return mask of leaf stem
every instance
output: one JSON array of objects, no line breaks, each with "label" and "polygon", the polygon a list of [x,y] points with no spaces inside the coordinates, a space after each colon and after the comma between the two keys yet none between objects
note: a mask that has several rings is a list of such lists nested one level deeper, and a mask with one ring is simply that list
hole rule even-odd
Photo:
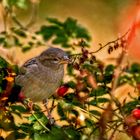
[{"label": "leaf stem", "polygon": [[31,113],[33,116],[43,128],[49,132],[50,132],[50,129],[45,126],[37,117],[33,112],[33,110]]}]

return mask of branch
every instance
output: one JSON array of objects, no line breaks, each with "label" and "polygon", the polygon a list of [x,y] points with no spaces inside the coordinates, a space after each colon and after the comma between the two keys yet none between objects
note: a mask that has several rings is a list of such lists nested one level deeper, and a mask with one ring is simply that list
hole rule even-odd
[{"label": "branch", "polygon": [[2,15],[4,28],[4,31],[7,31],[7,22],[8,14],[8,10],[7,9],[3,7],[2,3],[0,3],[2,11]]},{"label": "branch", "polygon": [[114,136],[116,131],[118,131],[118,127],[122,124],[118,124],[118,126],[117,124],[113,131],[109,139],[109,140],[113,140]]},{"label": "branch", "polygon": [[[118,41],[122,39],[129,33],[130,29],[128,29],[128,31],[122,35],[122,36],[117,38],[117,39],[114,40],[109,42],[102,46],[102,44],[98,44],[100,45],[100,48],[94,51],[88,53],[90,54],[97,53],[98,52],[107,46]],[[83,54],[81,53],[77,53],[79,54],[73,54],[69,56],[78,56]]]},{"label": "branch", "polygon": [[[15,13],[13,12],[12,8],[5,7],[5,10],[7,10],[7,12],[11,17],[11,18],[14,22],[16,24],[22,29],[26,30],[32,26],[34,25],[32,24],[35,24],[37,18],[38,12],[38,8],[39,2],[34,3],[36,2],[32,2],[31,17],[29,21],[26,26],[21,23],[17,18]],[[2,16],[5,18],[4,22],[6,20],[6,16]]]},{"label": "branch", "polygon": [[26,30],[27,29],[34,25],[37,19],[38,12],[38,8],[39,4],[37,3],[32,3],[32,12],[31,10],[32,15],[31,13],[31,18],[29,22],[26,26]]}]

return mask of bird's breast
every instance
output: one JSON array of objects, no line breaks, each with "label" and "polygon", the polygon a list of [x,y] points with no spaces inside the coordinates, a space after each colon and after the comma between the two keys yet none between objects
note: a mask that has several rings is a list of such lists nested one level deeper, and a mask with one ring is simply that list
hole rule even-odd
[{"label": "bird's breast", "polygon": [[30,98],[34,101],[40,101],[51,96],[59,86],[60,85],[64,74],[64,70],[62,69],[54,70],[46,68],[42,68],[40,69],[28,72],[23,76],[19,78],[19,83],[22,87],[22,90],[26,97]]}]

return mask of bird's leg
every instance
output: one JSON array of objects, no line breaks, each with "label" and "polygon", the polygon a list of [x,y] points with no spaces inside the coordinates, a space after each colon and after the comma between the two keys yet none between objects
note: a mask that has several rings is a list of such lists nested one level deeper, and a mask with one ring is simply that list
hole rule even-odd
[{"label": "bird's leg", "polygon": [[31,100],[27,98],[27,99],[24,100],[23,103],[29,111],[32,111],[33,109],[34,104]]},{"label": "bird's leg", "polygon": [[48,99],[44,99],[43,102],[45,108],[46,108],[48,115],[48,117],[47,115],[50,125],[54,124],[55,122],[54,118],[51,116],[51,113],[48,107]]}]

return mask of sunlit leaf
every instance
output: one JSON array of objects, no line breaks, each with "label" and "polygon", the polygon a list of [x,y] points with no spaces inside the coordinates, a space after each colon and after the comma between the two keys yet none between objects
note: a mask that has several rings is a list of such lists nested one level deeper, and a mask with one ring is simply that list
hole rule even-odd
[{"label": "sunlit leaf", "polygon": [[66,117],[63,109],[61,105],[60,104],[59,102],[57,106],[57,111],[62,120],[65,119],[66,119]]},{"label": "sunlit leaf", "polygon": [[90,114],[91,113],[97,116],[101,116],[101,113],[99,111],[95,110],[90,110]]},{"label": "sunlit leaf", "polygon": [[21,113],[23,113],[27,112],[27,110],[24,106],[18,105],[13,105],[9,107],[13,110],[11,111],[15,111],[13,112],[17,111]]},{"label": "sunlit leaf", "polygon": [[123,111],[127,114],[130,114],[131,111],[136,108],[136,106],[140,104],[140,101],[138,100],[133,100],[135,101],[131,101],[127,103],[122,107]]},{"label": "sunlit leaf", "polygon": [[90,95],[91,97],[96,96],[102,96],[108,93],[108,89],[105,87],[99,86],[98,88],[91,91]]},{"label": "sunlit leaf", "polygon": [[6,68],[9,64],[5,59],[0,56],[0,68]]}]

